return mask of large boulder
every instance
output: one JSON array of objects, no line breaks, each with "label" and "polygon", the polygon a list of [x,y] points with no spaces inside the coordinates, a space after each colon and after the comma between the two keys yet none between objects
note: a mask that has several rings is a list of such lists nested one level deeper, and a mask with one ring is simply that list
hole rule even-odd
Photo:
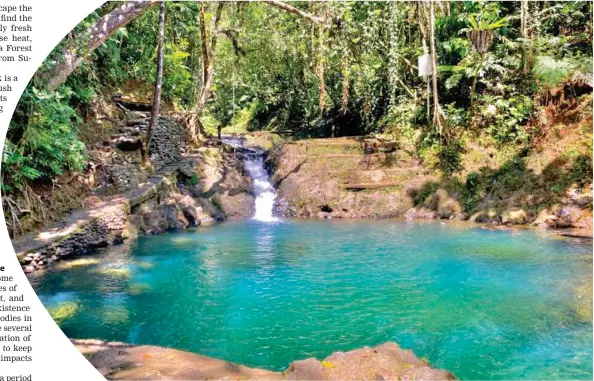
[{"label": "large boulder", "polygon": [[285,372],[288,380],[325,380],[324,368],[321,362],[314,358],[310,358],[303,360],[295,361],[290,364],[288,368]]},{"label": "large boulder", "polygon": [[557,226],[556,227],[560,228],[564,228],[577,227],[580,220],[581,219],[582,209],[581,207],[574,205],[564,205],[557,208],[555,214],[558,218]]},{"label": "large boulder", "polygon": [[228,219],[233,219],[248,218],[252,216],[254,212],[254,198],[248,191],[242,191],[238,192],[226,192],[220,195],[216,198],[221,210]]},{"label": "large boulder", "polygon": [[557,227],[557,225],[559,218],[554,214],[547,208],[540,210],[537,216],[533,223],[533,225],[537,226],[541,228],[553,228]]},{"label": "large boulder", "polygon": [[284,373],[289,380],[452,380],[456,377],[450,372],[430,367],[427,362],[416,357],[412,351],[402,349],[395,343],[389,342],[372,348],[368,347],[347,352],[336,352],[321,361],[313,358],[293,362]]},{"label": "large boulder", "polygon": [[183,229],[189,226],[189,223],[181,210],[174,199],[172,199],[167,201],[164,205],[159,205],[159,210],[161,214],[165,219],[167,223],[169,229],[174,230]]},{"label": "large boulder", "polygon": [[501,215],[501,220],[502,224],[510,224],[517,225],[526,223],[528,217],[526,213],[523,209],[519,208],[512,208],[504,211]]},{"label": "large boulder", "polygon": [[434,195],[435,203],[435,207],[438,217],[443,219],[444,218],[448,219],[453,218],[458,215],[462,212],[461,206],[457,200],[453,197],[444,189],[440,189],[436,190]]},{"label": "large boulder", "polygon": [[480,210],[476,212],[470,216],[469,221],[475,223],[485,223],[490,222],[499,223],[499,219],[500,219],[497,212],[495,208],[491,208],[484,210]]},{"label": "large boulder", "polygon": [[197,201],[188,195],[183,195],[178,198],[177,202],[184,216],[191,225],[196,226],[200,225],[201,223],[202,208],[199,205]]}]

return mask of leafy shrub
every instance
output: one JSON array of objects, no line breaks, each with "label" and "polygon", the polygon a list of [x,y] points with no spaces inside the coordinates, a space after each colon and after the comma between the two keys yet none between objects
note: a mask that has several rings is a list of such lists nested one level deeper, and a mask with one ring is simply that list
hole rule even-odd
[{"label": "leafy shrub", "polygon": [[379,125],[382,126],[383,132],[390,135],[397,140],[401,138],[412,140],[414,135],[417,120],[417,107],[414,102],[409,102],[407,103],[399,103],[391,107],[390,108],[388,113],[379,121]]},{"label": "leafy shrub", "polygon": [[492,97],[484,97],[481,113],[482,117],[481,124],[485,125],[487,133],[493,138],[496,143],[501,144],[513,142],[520,143],[526,143],[530,137],[525,127],[526,122],[530,119],[533,109],[533,103],[532,98],[526,95],[517,95],[509,97],[500,96]]},{"label": "leafy shrub", "polygon": [[579,186],[583,186],[592,182],[593,172],[593,165],[592,158],[591,154],[583,154],[576,157],[570,170],[568,175],[570,183],[574,183]]},{"label": "leafy shrub", "polygon": [[468,121],[468,112],[463,108],[456,108],[454,102],[447,105],[445,112],[446,119],[448,126],[453,127],[462,127],[466,125]]},{"label": "leafy shrub", "polygon": [[462,168],[461,155],[464,151],[463,143],[459,139],[455,139],[447,143],[443,143],[438,135],[434,133],[422,135],[418,145],[420,155],[425,165],[432,168],[440,170],[443,173],[448,176],[461,170]]},{"label": "leafy shrub", "polygon": [[38,91],[34,88],[29,88],[23,93],[19,107],[30,110],[27,115],[26,124],[19,120],[19,110],[10,125],[2,161],[2,190],[9,192],[14,189],[22,190],[27,181],[58,176],[68,170],[78,171],[83,169],[87,161],[85,146],[77,137],[77,126],[80,120],[73,108],[70,107],[62,94],[58,92],[49,94]]},{"label": "leafy shrub", "polygon": [[570,55],[558,60],[551,56],[540,56],[536,57],[533,70],[533,74],[540,88],[546,90],[558,88],[567,82],[573,80],[586,80],[592,73],[592,56]]},{"label": "leafy shrub", "polygon": [[554,57],[548,56],[538,56],[535,60],[535,65],[533,71],[533,73],[540,86],[551,89],[557,87],[569,77],[571,69],[571,65],[568,61],[562,60],[555,60]]},{"label": "leafy shrub", "polygon": [[440,146],[437,154],[438,160],[438,167],[444,174],[449,176],[454,173],[458,172],[463,168],[461,161],[461,155],[464,150],[462,143],[458,140],[455,140],[441,146]]}]

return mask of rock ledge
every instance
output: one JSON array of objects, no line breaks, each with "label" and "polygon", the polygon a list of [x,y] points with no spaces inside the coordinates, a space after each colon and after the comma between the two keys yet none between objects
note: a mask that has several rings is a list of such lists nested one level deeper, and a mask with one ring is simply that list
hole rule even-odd
[{"label": "rock ledge", "polygon": [[392,380],[455,380],[455,376],[450,372],[430,367],[428,363],[416,357],[412,351],[401,349],[396,343],[388,342],[372,348],[368,347],[346,352],[336,352],[321,361],[314,358],[295,361],[282,373],[247,367],[229,362],[179,350],[150,346],[137,346],[120,343],[111,343],[98,340],[71,340],[78,349],[105,378],[113,380],[225,380]]}]

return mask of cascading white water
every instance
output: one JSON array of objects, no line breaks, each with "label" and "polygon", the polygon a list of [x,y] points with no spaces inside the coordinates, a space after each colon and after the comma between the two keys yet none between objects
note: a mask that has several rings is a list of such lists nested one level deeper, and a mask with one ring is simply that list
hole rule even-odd
[{"label": "cascading white water", "polygon": [[245,168],[249,175],[253,180],[253,188],[256,196],[255,205],[255,212],[253,219],[261,221],[276,221],[279,219],[273,216],[273,207],[277,195],[271,183],[270,183],[268,174],[264,167],[264,161],[262,156],[251,158],[245,158]]},{"label": "cascading white water", "polygon": [[277,196],[274,188],[270,182],[268,174],[264,166],[264,153],[261,149],[249,148],[244,148],[244,141],[242,138],[228,137],[223,137],[223,142],[232,146],[237,150],[243,150],[243,155],[244,167],[247,172],[253,181],[253,189],[255,196],[255,211],[253,219],[258,221],[271,222],[278,221],[278,218],[273,216],[273,208]]}]

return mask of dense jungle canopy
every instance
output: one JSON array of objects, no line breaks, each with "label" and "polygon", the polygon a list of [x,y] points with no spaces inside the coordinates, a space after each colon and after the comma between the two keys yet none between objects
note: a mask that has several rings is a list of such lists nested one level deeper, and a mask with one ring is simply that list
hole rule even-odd
[{"label": "dense jungle canopy", "polygon": [[[36,197],[30,186],[87,169],[86,142],[79,129],[92,118],[110,119],[102,114],[102,104],[115,95],[131,92],[142,93],[150,103],[158,76],[160,12],[163,16],[161,112],[182,114],[197,145],[206,134],[267,130],[296,138],[371,135],[414,142],[420,156],[450,175],[461,168],[456,158],[469,136],[492,146],[515,145],[531,148],[547,129],[552,114],[558,109],[568,107],[582,94],[592,91],[592,2],[521,1],[509,2],[466,1],[462,2],[271,2],[205,2],[129,3],[107,2],[81,22],[51,53],[24,92],[9,128],[2,163],[2,190],[5,195]],[[584,159],[584,172],[576,176],[591,176],[591,156]],[[433,75],[419,76],[420,69]],[[426,62],[417,58],[429,54]]]}]

